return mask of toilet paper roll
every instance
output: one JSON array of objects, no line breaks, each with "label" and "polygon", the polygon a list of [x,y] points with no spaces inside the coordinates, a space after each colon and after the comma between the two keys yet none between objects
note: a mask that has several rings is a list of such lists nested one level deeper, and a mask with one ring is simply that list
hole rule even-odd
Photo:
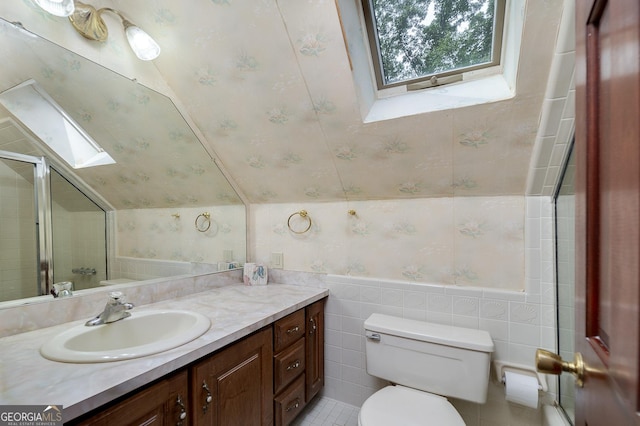
[{"label": "toilet paper roll", "polygon": [[504,373],[505,377],[506,400],[524,406],[534,408],[538,408],[538,381],[536,377],[529,375],[507,371]]}]

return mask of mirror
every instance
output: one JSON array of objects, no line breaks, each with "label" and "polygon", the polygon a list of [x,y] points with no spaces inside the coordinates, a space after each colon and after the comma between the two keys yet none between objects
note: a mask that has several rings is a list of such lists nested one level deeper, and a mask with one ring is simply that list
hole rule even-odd
[{"label": "mirror", "polygon": [[[213,271],[246,261],[246,213],[244,204],[173,102],[165,96],[0,18],[0,53],[4,64],[0,79],[0,93],[33,78],[117,163],[80,169],[71,169],[41,143],[34,134],[0,105],[0,150],[21,154],[46,157],[57,171],[83,192],[109,215],[107,278],[138,280],[166,275],[182,275],[186,270],[193,271],[193,262],[215,265],[197,270]],[[94,265],[70,263],[63,268],[91,270]],[[159,266],[154,273],[148,273],[150,264]],[[5,285],[0,273],[0,289]],[[8,251],[3,249],[0,237],[0,253]]]}]

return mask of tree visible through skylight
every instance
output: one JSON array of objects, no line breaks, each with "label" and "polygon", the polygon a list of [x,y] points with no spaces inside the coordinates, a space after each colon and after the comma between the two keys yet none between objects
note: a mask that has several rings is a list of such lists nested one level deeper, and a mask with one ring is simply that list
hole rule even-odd
[{"label": "tree visible through skylight", "polygon": [[497,0],[369,0],[376,29],[383,84],[386,85],[480,65],[492,63],[494,59],[494,24]]}]

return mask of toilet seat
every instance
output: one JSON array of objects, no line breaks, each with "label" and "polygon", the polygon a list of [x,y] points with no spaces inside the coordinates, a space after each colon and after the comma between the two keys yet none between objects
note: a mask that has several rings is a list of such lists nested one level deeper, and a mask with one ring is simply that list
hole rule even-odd
[{"label": "toilet seat", "polygon": [[465,426],[463,419],[453,406],[446,398],[398,385],[396,386],[388,386],[378,391],[365,401],[359,413],[358,420],[359,426],[387,426],[392,425],[415,426]]}]

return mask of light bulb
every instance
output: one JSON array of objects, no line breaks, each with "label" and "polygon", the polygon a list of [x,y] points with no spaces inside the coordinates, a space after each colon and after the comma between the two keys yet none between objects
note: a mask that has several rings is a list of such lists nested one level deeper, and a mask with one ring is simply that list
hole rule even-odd
[{"label": "light bulb", "polygon": [[61,17],[68,17],[74,12],[75,8],[73,0],[35,0],[36,4],[49,13]]},{"label": "light bulb", "polygon": [[160,47],[145,31],[134,25],[128,25],[125,30],[128,41],[132,49],[138,58],[142,60],[152,60],[158,57],[160,53]]}]

